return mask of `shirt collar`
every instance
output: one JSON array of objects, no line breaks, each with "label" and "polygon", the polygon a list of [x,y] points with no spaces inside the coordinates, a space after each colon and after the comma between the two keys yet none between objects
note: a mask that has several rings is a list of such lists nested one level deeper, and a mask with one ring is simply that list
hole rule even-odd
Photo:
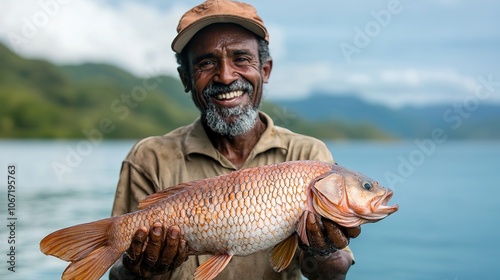
[{"label": "shirt collar", "polygon": [[[201,154],[210,157],[219,162],[224,166],[230,168],[230,167],[234,168],[231,163],[214,148],[204,129],[200,118],[199,117],[191,124],[191,128],[186,137],[184,143],[184,151],[187,158],[194,154]],[[287,150],[287,146],[284,140],[281,138],[273,121],[265,112],[259,112],[259,116],[266,125],[266,129],[250,154],[247,162],[259,154],[275,148]]]}]

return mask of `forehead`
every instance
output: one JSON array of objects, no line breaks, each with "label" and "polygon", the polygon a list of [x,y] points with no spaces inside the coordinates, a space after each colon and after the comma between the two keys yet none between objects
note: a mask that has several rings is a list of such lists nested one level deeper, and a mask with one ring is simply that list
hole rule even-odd
[{"label": "forehead", "polygon": [[195,54],[199,54],[223,52],[226,50],[246,50],[256,54],[258,53],[258,43],[256,35],[241,26],[234,24],[213,24],[201,30],[194,36],[186,47],[189,53]]}]

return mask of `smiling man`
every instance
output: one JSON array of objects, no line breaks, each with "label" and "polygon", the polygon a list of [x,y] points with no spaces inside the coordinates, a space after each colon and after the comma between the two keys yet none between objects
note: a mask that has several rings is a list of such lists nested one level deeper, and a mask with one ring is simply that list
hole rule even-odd
[{"label": "smiling man", "polygon": [[[191,124],[177,129],[165,135],[143,139],[135,145],[123,163],[112,212],[114,216],[137,210],[138,202],[148,195],[184,182],[222,175],[238,169],[295,160],[315,160],[333,162],[333,158],[324,143],[314,138],[298,134],[274,125],[272,119],[258,109],[262,98],[263,84],[268,82],[273,67],[268,46],[269,36],[263,22],[253,7],[247,4],[225,0],[209,0],[187,11],[178,24],[178,34],[171,44],[179,63],[179,74],[186,92],[190,92],[194,103],[200,111],[200,117]],[[353,256],[347,245],[350,238],[359,235],[360,228],[345,229],[328,220],[319,220],[309,212],[307,227],[310,246],[301,245],[292,264],[280,273],[274,271],[268,260],[269,249],[248,256],[234,257],[217,279],[301,279],[302,274],[311,279],[344,279],[349,268],[353,262]],[[210,256],[188,256],[189,246],[177,226],[165,229],[157,222],[149,232],[144,228],[138,229],[130,247],[124,255],[113,267],[110,273],[110,279],[189,279],[193,277],[194,270]]]},{"label": "smiling man", "polygon": [[179,58],[181,64],[180,73],[186,92],[191,91],[194,103],[201,112],[201,119],[207,133],[215,148],[225,156],[237,168],[241,167],[267,126],[259,116],[258,108],[261,100],[263,83],[267,83],[272,67],[272,60],[266,55],[265,61],[261,62],[259,58],[258,43],[254,34],[238,25],[226,23],[223,24],[212,24],[202,29],[192,38]]}]

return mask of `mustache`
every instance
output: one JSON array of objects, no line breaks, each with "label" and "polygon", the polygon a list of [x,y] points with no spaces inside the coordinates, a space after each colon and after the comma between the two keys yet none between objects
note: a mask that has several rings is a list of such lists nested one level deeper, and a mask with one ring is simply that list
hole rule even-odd
[{"label": "mustache", "polygon": [[219,83],[212,83],[206,87],[203,91],[203,95],[206,99],[207,98],[218,95],[219,94],[240,90],[247,93],[251,96],[254,88],[253,88],[252,84],[247,81],[240,79],[237,80],[228,85],[223,84]]}]

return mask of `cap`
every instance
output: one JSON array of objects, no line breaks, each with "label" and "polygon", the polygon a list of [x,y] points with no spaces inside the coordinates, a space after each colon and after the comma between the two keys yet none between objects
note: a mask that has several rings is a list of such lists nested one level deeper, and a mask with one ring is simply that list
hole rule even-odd
[{"label": "cap", "polygon": [[177,29],[178,34],[174,39],[171,46],[176,53],[180,53],[195,34],[203,28],[214,23],[232,23],[237,24],[245,28],[269,42],[269,36],[262,20],[258,15],[254,7],[248,4],[241,2],[226,0],[209,0],[186,12],[180,19]]}]

